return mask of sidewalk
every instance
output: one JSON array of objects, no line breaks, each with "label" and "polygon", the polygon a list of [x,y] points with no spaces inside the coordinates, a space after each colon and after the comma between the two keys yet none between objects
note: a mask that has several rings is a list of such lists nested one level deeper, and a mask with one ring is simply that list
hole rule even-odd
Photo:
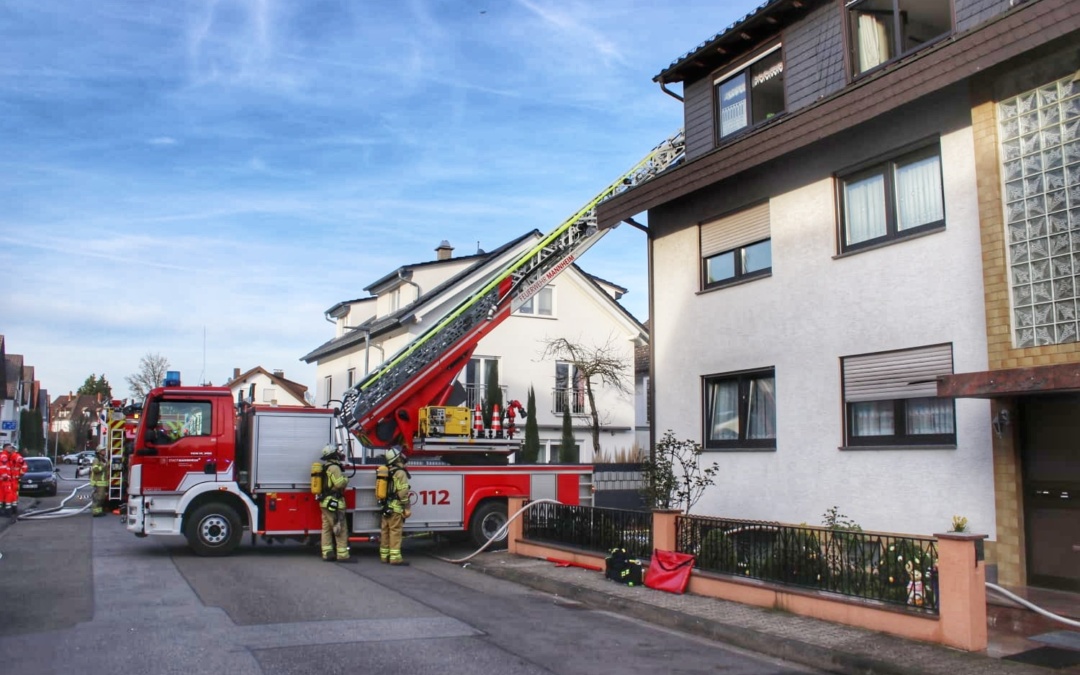
[{"label": "sidewalk", "polygon": [[825,671],[854,675],[886,674],[891,675],[1080,675],[1080,665],[1057,670],[990,657],[985,653],[970,653],[777,611],[689,594],[678,595],[640,587],[628,587],[605,579],[602,573],[577,567],[561,567],[549,561],[512,555],[505,552],[481,553],[465,564],[468,568],[502,579],[508,580],[598,609],[612,611],[638,619]]}]

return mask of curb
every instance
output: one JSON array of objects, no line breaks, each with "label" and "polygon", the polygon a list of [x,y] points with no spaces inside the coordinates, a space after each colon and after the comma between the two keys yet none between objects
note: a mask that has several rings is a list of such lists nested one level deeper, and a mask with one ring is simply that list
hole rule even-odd
[{"label": "curb", "polygon": [[[597,590],[504,568],[473,565],[472,569],[496,578],[520,584],[541,591],[580,602],[596,609],[611,610],[633,618],[808,667],[843,675],[924,675],[931,671],[853,653],[836,650],[799,640],[708,620],[678,611],[616,596]],[[953,658],[966,656],[961,652],[950,651]]]}]

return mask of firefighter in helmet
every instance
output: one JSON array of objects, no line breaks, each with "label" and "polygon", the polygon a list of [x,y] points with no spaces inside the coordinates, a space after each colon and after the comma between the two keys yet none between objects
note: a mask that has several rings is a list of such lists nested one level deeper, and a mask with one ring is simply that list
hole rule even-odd
[{"label": "firefighter in helmet", "polygon": [[351,558],[348,540],[348,530],[345,515],[346,504],[344,493],[349,480],[341,468],[342,454],[334,445],[328,445],[323,448],[321,458],[323,465],[323,491],[319,496],[319,503],[322,516],[321,553],[323,561],[349,563],[355,562],[355,558]]},{"label": "firefighter in helmet", "polygon": [[411,516],[409,491],[411,476],[405,466],[407,459],[399,447],[392,447],[385,453],[385,462],[388,472],[387,497],[383,506],[381,523],[380,552],[381,562],[397,566],[406,566],[410,563],[403,561],[401,551],[403,528],[406,519]]},{"label": "firefighter in helmet", "polygon": [[108,473],[105,461],[105,450],[99,448],[96,452],[90,468],[90,484],[93,489],[92,514],[94,518],[106,515],[106,508],[108,500]]}]

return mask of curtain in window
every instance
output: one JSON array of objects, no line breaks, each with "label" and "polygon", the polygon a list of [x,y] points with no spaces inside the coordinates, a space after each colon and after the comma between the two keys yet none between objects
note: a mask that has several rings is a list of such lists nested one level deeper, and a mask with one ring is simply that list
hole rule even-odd
[{"label": "curtain in window", "polygon": [[895,176],[895,185],[897,205],[898,229],[903,230],[938,221],[944,220],[942,197],[940,159],[937,155],[921,159],[905,165],[896,167]]},{"label": "curtain in window", "polygon": [[708,389],[708,427],[709,440],[739,440],[738,387],[738,380],[728,380],[710,383]]},{"label": "curtain in window", "polygon": [[863,72],[889,60],[889,21],[887,17],[866,13],[857,13],[858,52],[859,72]]},{"label": "curtain in window", "polygon": [[749,403],[747,425],[747,439],[776,439],[775,426],[775,377],[750,379]]},{"label": "curtain in window", "polygon": [[886,234],[884,175],[876,174],[863,179],[844,183],[844,199],[846,242],[850,245],[876,238]]},{"label": "curtain in window", "polygon": [[852,436],[891,436],[895,434],[894,419],[894,402],[890,401],[871,401],[851,403],[852,425]]},{"label": "curtain in window", "polygon": [[929,398],[919,398],[906,401],[906,431],[907,435],[930,434],[950,434],[954,433],[953,408],[953,403],[951,399]]}]

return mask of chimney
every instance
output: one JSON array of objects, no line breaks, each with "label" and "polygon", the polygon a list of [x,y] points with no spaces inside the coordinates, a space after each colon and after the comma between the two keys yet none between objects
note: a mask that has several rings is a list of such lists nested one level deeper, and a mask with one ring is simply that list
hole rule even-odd
[{"label": "chimney", "polygon": [[451,259],[453,248],[448,241],[444,239],[435,250],[437,254],[437,260],[441,261]]},{"label": "chimney", "polygon": [[234,367],[233,372],[233,380],[235,380],[239,378],[240,374],[240,369]]},{"label": "chimney", "polygon": [[284,371],[279,369],[277,369],[273,371],[274,376],[284,379]]}]

